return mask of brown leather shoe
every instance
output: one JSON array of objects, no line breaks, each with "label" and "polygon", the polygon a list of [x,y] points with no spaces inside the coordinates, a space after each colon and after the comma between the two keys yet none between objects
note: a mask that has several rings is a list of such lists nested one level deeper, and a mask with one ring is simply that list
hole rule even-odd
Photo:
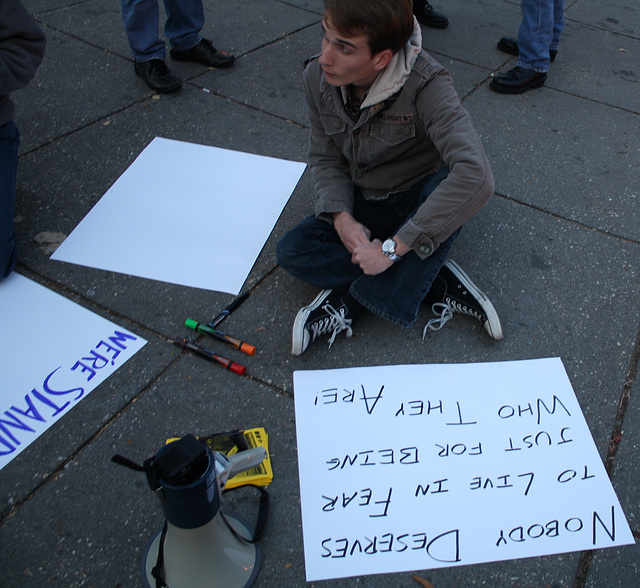
[{"label": "brown leather shoe", "polygon": [[170,52],[172,59],[179,61],[189,61],[203,64],[210,67],[225,68],[229,67],[235,62],[235,57],[228,53],[218,51],[209,40],[203,38],[193,47],[187,50],[176,50],[172,49]]}]

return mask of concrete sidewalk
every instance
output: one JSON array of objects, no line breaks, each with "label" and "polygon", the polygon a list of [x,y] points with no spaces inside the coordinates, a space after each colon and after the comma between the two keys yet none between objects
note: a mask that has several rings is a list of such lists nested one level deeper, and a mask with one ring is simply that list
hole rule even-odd
[{"label": "concrete sidewalk", "polygon": [[[179,94],[157,97],[135,76],[117,2],[105,0],[24,0],[49,39],[44,62],[30,87],[13,95],[22,138],[17,208],[20,257],[17,271],[150,341],[139,353],[0,472],[0,490],[5,497],[0,516],[0,578],[3,586],[138,586],[143,548],[164,519],[143,477],[109,462],[116,452],[140,461],[155,454],[169,436],[263,426],[269,434],[275,478],[270,487],[272,507],[257,586],[305,586],[295,432],[292,371],[382,364],[482,362],[561,356],[632,530],[640,538],[640,390],[636,375],[640,351],[640,98],[640,5],[629,0],[566,0],[566,27],[545,87],[520,96],[497,95],[488,89],[491,76],[516,64],[495,47],[502,34],[516,35],[520,19],[519,1],[457,0],[433,3],[451,19],[448,30],[423,29],[425,48],[448,68],[482,138],[496,178],[496,196],[460,235],[451,254],[490,296],[501,317],[506,339],[493,342],[475,320],[457,315],[441,332],[423,343],[421,327],[405,330],[369,316],[359,323],[353,339],[338,338],[330,351],[322,342],[298,358],[290,355],[290,328],[298,308],[313,299],[315,289],[300,284],[276,265],[275,245],[287,229],[312,211],[313,191],[306,171],[243,287],[253,294],[228,320],[228,331],[255,343],[259,350],[247,363],[249,376],[241,377],[209,365],[165,342],[184,333],[184,317],[210,317],[229,303],[231,296],[53,261],[33,239],[44,230],[68,235],[155,136],[304,162],[308,131],[301,79],[303,59],[319,51],[322,0],[204,0],[207,20],[204,33],[217,47],[237,55],[235,67],[222,71],[187,63],[167,62],[186,83]],[[419,572],[437,588],[473,586],[640,586],[640,545]],[[313,583],[317,586],[417,586],[409,572]],[[425,308],[417,324],[424,325],[429,316]]]}]

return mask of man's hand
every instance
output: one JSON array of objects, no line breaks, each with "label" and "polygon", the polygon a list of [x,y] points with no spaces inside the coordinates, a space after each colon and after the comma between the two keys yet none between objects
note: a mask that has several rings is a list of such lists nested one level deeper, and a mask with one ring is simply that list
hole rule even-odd
[{"label": "man's hand", "polygon": [[[382,251],[382,241],[375,239],[373,241],[357,246],[352,255],[352,261],[360,266],[364,273],[368,275],[376,275],[385,271],[395,263],[400,261],[394,262],[385,255]],[[396,254],[402,256],[411,250],[395,236],[396,246]]]},{"label": "man's hand", "polygon": [[378,239],[374,239],[373,241],[357,246],[354,251],[352,257],[353,263],[358,264],[366,275],[376,275],[381,273],[388,269],[394,262],[389,259],[382,251],[382,242]]},{"label": "man's hand", "polygon": [[358,246],[370,243],[371,232],[368,228],[360,223],[348,212],[333,213],[333,219],[334,227],[346,249],[352,254]]}]

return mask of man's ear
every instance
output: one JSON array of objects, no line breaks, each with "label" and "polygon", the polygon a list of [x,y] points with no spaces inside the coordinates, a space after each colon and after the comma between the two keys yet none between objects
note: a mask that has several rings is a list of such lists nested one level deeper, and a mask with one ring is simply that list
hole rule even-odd
[{"label": "man's ear", "polygon": [[390,49],[386,49],[374,55],[374,69],[379,71],[385,68],[391,60],[394,54],[394,52]]}]

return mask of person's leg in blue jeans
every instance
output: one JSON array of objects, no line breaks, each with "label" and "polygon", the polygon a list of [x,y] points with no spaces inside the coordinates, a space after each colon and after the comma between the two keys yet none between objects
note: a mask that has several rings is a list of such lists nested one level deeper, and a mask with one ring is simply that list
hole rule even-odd
[{"label": "person's leg in blue jeans", "polygon": [[[123,20],[134,59],[141,62],[166,58],[166,49],[164,41],[159,37],[159,11],[158,0],[121,0]],[[201,40],[200,32],[204,25],[205,19],[202,0],[164,0],[165,11],[167,18],[164,28],[164,33],[169,38],[171,49],[186,50],[191,48]]]},{"label": "person's leg in blue jeans", "polygon": [[552,39],[550,47],[550,51],[558,51],[560,37],[564,26],[564,0],[554,0],[553,15],[554,22]]},{"label": "person's leg in blue jeans", "polygon": [[122,16],[129,43],[134,59],[139,62],[149,61],[153,59],[159,59],[164,60],[166,56],[165,42],[159,38],[159,11],[158,0],[121,0]]},{"label": "person's leg in blue jeans", "polygon": [[158,0],[121,0],[122,16],[129,43],[134,59],[134,68],[135,74],[143,79],[149,87],[156,92],[167,94],[179,91],[182,85],[180,80],[172,74],[165,62],[166,56],[166,49],[164,41],[159,37],[159,11]]},{"label": "person's leg in blue jeans", "polygon": [[563,12],[563,2],[557,3],[553,0],[522,0],[521,5],[523,16],[518,35],[519,58],[518,63],[519,67],[542,73],[548,72],[550,60],[549,52],[555,39],[556,46],[552,49],[557,49],[560,31],[554,31],[557,11]]},{"label": "person's leg in blue jeans", "polygon": [[0,279],[7,277],[13,270],[17,262],[17,249],[14,222],[19,140],[19,132],[12,120],[0,127]]},{"label": "person's leg in blue jeans", "polygon": [[205,18],[202,0],[164,0],[164,4],[167,16],[167,20],[164,29],[165,34],[169,40],[171,49],[182,51],[190,49],[200,42],[201,38],[200,32],[204,26]]},{"label": "person's leg in blue jeans", "polygon": [[496,92],[510,94],[520,94],[532,89],[542,87],[546,80],[550,63],[554,60],[558,50],[560,36],[562,32],[564,20],[564,0],[521,0],[522,18],[517,40],[510,37],[502,37],[498,44],[498,48],[503,51],[518,56],[517,66],[505,73],[495,76],[490,83],[490,88]]},{"label": "person's leg in blue jeans", "polygon": [[[166,94],[176,92],[181,88],[181,81],[172,74],[166,63],[166,49],[164,41],[159,37],[159,0],[121,0],[123,20],[134,59],[134,72],[140,77],[155,91]],[[199,63],[211,67],[226,68],[231,66],[236,59],[233,55],[217,50],[209,40],[202,38],[200,33],[205,24],[205,18],[202,0],[163,0],[167,17],[164,27],[164,32],[170,42],[170,54],[173,60]]]}]

